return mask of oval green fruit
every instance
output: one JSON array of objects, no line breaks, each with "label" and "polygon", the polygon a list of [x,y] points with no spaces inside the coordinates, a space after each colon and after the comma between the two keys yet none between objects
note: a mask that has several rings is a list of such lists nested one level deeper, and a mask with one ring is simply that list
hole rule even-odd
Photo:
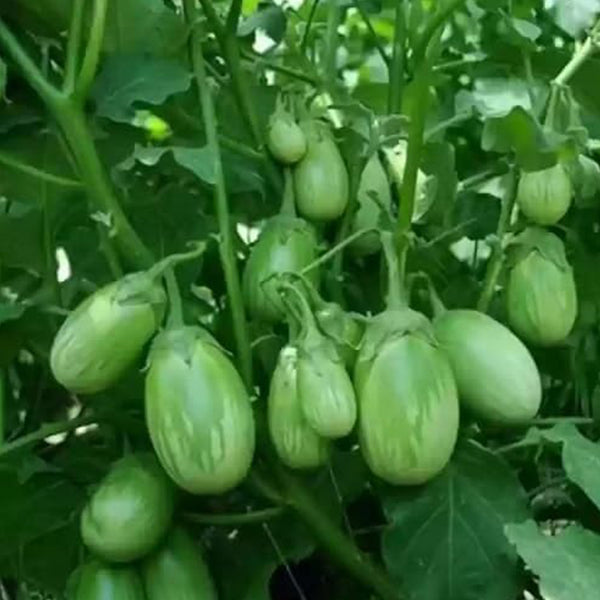
[{"label": "oval green fruit", "polygon": [[298,344],[297,383],[297,391],[304,416],[310,427],[322,437],[337,438],[349,434],[353,429],[356,419],[356,397],[351,380],[333,342],[322,335],[315,329],[309,328],[308,332]]},{"label": "oval green fruit", "polygon": [[[389,210],[391,206],[392,200],[389,182],[385,170],[376,152],[368,161],[361,175],[357,198],[358,202],[358,207],[352,223],[352,232],[356,232],[362,229],[378,228],[382,211]],[[373,231],[362,236],[349,246],[354,253],[361,256],[375,253],[380,249],[381,243],[377,232]]]},{"label": "oval green fruit", "polygon": [[435,335],[450,361],[457,385],[461,403],[483,420],[500,424],[516,424],[534,417],[540,406],[542,395],[541,379],[536,365],[528,349],[509,329],[489,316],[475,310],[450,310],[437,317],[434,322]]},{"label": "oval green fruit", "polygon": [[510,271],[507,289],[507,308],[509,324],[523,339],[532,344],[542,346],[561,344],[569,334],[577,317],[577,295],[573,272],[568,263],[560,264],[552,260],[537,249],[533,249],[527,256],[519,261]]},{"label": "oval green fruit", "polygon": [[146,418],[151,440],[161,464],[177,485],[194,494],[218,494],[230,490],[243,480],[252,462],[255,438],[254,421],[249,397],[241,378],[231,362],[211,336],[201,328],[184,327],[164,332],[157,337],[151,350],[145,388]]},{"label": "oval green fruit", "polygon": [[145,600],[144,588],[136,569],[128,566],[110,566],[94,560],[84,564],[75,571],[69,580],[66,593],[67,600]]},{"label": "oval green fruit", "polygon": [[341,155],[331,134],[324,124],[312,121],[301,124],[307,139],[308,148],[305,156],[296,166],[294,170],[294,185],[297,208],[301,216],[312,221],[323,222],[335,220],[343,214],[348,204],[349,186],[347,170]]},{"label": "oval green fruit", "polygon": [[108,562],[128,562],[138,559],[152,550],[166,533],[171,521],[174,505],[174,492],[172,484],[152,454],[129,455],[116,462],[90,498],[81,515],[80,527],[83,541],[92,552]]},{"label": "oval green fruit", "polygon": [[440,472],[449,461],[456,442],[459,420],[457,389],[449,362],[441,350],[421,332],[408,332],[399,337],[392,336],[378,348],[375,357],[363,357],[369,366],[362,365],[361,352],[357,362],[359,418],[360,445],[367,464],[376,475],[391,484],[414,485],[424,483]]},{"label": "oval green fruit", "polygon": [[163,287],[142,273],[136,273],[105,286],[87,298],[68,316],[55,337],[50,354],[50,366],[56,380],[72,392],[89,394],[102,391],[114,384],[139,357],[144,346],[155,333],[163,318],[166,300]]},{"label": "oval green fruit", "polygon": [[295,469],[304,469],[315,468],[324,464],[328,456],[328,442],[311,428],[305,418],[303,413],[297,388],[297,370],[298,352],[296,346],[285,346],[280,352],[277,364],[271,379],[268,401],[268,419],[270,435],[277,453],[282,462],[289,467]]},{"label": "oval green fruit", "polygon": [[552,167],[538,171],[522,173],[519,181],[517,195],[517,204],[525,216],[535,223],[542,225],[551,225],[557,223],[566,213],[570,206],[573,193],[572,185],[568,173],[562,164],[558,163]]},{"label": "oval green fruit", "polygon": [[217,600],[217,594],[208,568],[193,541],[183,529],[175,528],[168,536],[165,542],[158,550],[143,561],[141,569],[147,600]]},{"label": "oval green fruit", "polygon": [[[273,277],[274,274],[289,272],[297,273],[317,258],[318,243],[315,231],[312,226],[302,219],[280,215],[271,219],[261,234],[250,254],[243,276],[243,293],[249,312],[255,319],[267,322],[277,322],[285,317],[285,307],[277,291],[277,283]],[[317,269],[313,269],[306,275],[313,284],[318,284],[319,275]]]},{"label": "oval green fruit", "polygon": [[284,164],[289,165],[296,163],[303,158],[307,150],[307,143],[305,135],[300,127],[289,113],[285,111],[277,110],[270,119],[267,137],[267,145],[271,153],[276,159]]}]

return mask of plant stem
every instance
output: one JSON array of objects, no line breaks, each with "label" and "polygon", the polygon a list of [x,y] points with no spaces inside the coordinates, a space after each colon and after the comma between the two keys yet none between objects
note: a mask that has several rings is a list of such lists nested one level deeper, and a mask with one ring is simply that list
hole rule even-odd
[{"label": "plant stem", "polygon": [[98,65],[104,37],[104,33],[109,0],[95,0],[91,27],[87,45],[82,64],[75,86],[74,95],[82,101],[85,99],[94,80]]},{"label": "plant stem", "polygon": [[80,176],[92,203],[95,209],[109,215],[110,223],[109,237],[113,237],[124,256],[135,268],[146,268],[153,263],[153,256],[141,240],[131,225],[121,207],[107,173],[99,158],[91,132],[81,107],[69,100],[64,100],[53,112],[64,134],[78,167]]},{"label": "plant stem", "polygon": [[48,437],[58,434],[71,431],[79,427],[98,422],[98,417],[90,415],[86,415],[71,419],[54,423],[43,425],[39,429],[0,446],[0,459],[11,453],[29,446]]},{"label": "plant stem", "polygon": [[341,566],[347,570],[359,581],[364,585],[375,592],[382,600],[400,600],[402,597],[397,587],[382,570],[373,564],[360,552],[351,539],[344,534],[332,521],[323,509],[295,478],[285,470],[279,468],[278,476],[284,491],[284,497],[289,507],[297,513],[307,524],[320,543],[334,560]]},{"label": "plant stem", "polygon": [[[219,249],[229,299],[240,370],[248,389],[252,389],[252,357],[244,307],[230,221],[227,195],[219,145],[214,105],[207,81],[202,50],[202,40],[198,30],[195,26],[191,32],[189,44],[191,61],[201,103],[208,148],[214,160],[216,209],[220,232]],[[183,0],[185,18],[189,26],[196,22],[197,16],[194,0]],[[203,5],[208,4],[213,11],[211,3],[203,1]]]},{"label": "plant stem", "polygon": [[389,83],[388,112],[391,114],[400,114],[402,111],[402,98],[404,83],[405,50],[406,40],[406,4],[404,0],[397,0],[395,16],[395,25],[392,60],[389,66]]},{"label": "plant stem", "polygon": [[[281,189],[281,182],[277,168],[266,152],[263,133],[259,125],[253,102],[253,97],[248,87],[245,75],[241,66],[240,53],[235,33],[228,32],[221,22],[215,10],[211,0],[200,0],[204,13],[216,36],[229,69],[234,96],[251,135],[256,148],[264,157],[266,174],[273,187],[278,193]],[[197,23],[189,23],[193,34],[197,27]]]},{"label": "plant stem", "polygon": [[483,312],[487,312],[495,290],[496,283],[501,271],[503,260],[503,239],[510,222],[512,211],[516,197],[517,189],[517,173],[515,168],[513,167],[509,176],[509,182],[503,202],[496,232],[496,242],[487,266],[482,292],[477,305],[477,310]]},{"label": "plant stem", "polygon": [[341,19],[341,10],[337,0],[328,0],[327,23],[324,44],[323,62],[324,68],[325,81],[330,90],[334,89],[337,78],[337,52],[339,44],[338,41],[338,29]]},{"label": "plant stem", "polygon": [[303,268],[300,272],[300,274],[304,275],[323,264],[327,262],[334,257],[339,254],[342,250],[367,233],[375,232],[378,230],[374,228],[364,228],[343,239],[343,240],[324,253],[315,260]]},{"label": "plant stem", "polygon": [[406,305],[408,295],[405,288],[405,279],[402,278],[402,274],[397,255],[394,248],[392,233],[385,231],[381,233],[381,239],[387,268],[388,280],[386,303],[388,309],[396,309]]},{"label": "plant stem", "polygon": [[183,516],[189,522],[206,525],[225,526],[236,526],[260,523],[281,516],[285,511],[284,507],[277,506],[265,509],[243,513],[213,514],[185,513]]},{"label": "plant stem", "polygon": [[[409,244],[409,236],[414,210],[417,179],[424,140],[424,131],[429,102],[429,84],[433,59],[436,53],[435,48],[425,55],[423,62],[416,68],[414,83],[415,97],[411,104],[408,142],[406,164],[401,182],[396,182],[401,198],[398,214],[397,229],[397,238],[401,285],[403,285],[406,271],[406,261]],[[437,48],[437,42],[433,45]]]},{"label": "plant stem", "polygon": [[579,69],[588,59],[593,54],[598,50],[598,42],[595,38],[600,34],[600,20],[594,27],[582,46],[573,56],[567,64],[563,68],[558,75],[554,78],[553,83],[557,85],[566,85]]},{"label": "plant stem", "polygon": [[466,3],[466,0],[449,0],[444,7],[439,10],[429,21],[416,44],[413,55],[416,66],[421,63],[426,55],[429,44],[438,30],[452,15],[460,6]]},{"label": "plant stem", "polygon": [[300,50],[301,54],[305,54],[308,40],[309,33],[319,4],[321,0],[313,0],[306,26],[300,46]]},{"label": "plant stem", "polygon": [[390,68],[390,59],[382,45],[370,19],[362,4],[362,0],[353,0],[354,5],[358,11],[370,34],[377,50],[385,64]]},{"label": "plant stem", "polygon": [[83,18],[84,10],[85,0],[75,0],[72,9],[71,23],[69,33],[65,66],[65,72],[63,86],[63,91],[68,94],[72,93],[74,89],[79,65]]},{"label": "plant stem", "polygon": [[242,7],[242,0],[232,0],[226,20],[225,28],[231,35],[236,35],[237,29]]},{"label": "plant stem", "polygon": [[530,419],[526,423],[527,426],[551,426],[559,424],[566,423],[577,425],[592,425],[596,422],[594,418],[589,417],[569,416],[562,417],[542,417]]},{"label": "plant stem", "polygon": [[449,128],[454,126],[459,125],[472,118],[473,114],[472,112],[464,112],[462,113],[458,113],[451,117],[445,120],[438,123],[432,127],[425,131],[424,136],[425,140],[429,140],[438,134]]},{"label": "plant stem", "polygon": [[316,86],[320,84],[320,82],[318,78],[308,73],[302,72],[271,61],[259,55],[247,51],[241,50],[241,57],[246,60],[253,61],[262,65],[274,71],[279,72],[290,77]]},{"label": "plant stem", "polygon": [[36,65],[26,53],[18,41],[7,27],[0,17],[0,46],[3,46],[8,56],[10,56],[19,67],[24,77],[29,84],[46,104],[54,104],[61,99],[61,93],[52,85],[48,82]]},{"label": "plant stem", "polygon": [[173,268],[169,268],[165,273],[170,309],[167,324],[168,328],[173,329],[183,327],[184,323],[182,301],[176,277]]},{"label": "plant stem", "polygon": [[82,186],[81,182],[75,180],[52,174],[22,162],[4,151],[0,151],[0,163],[36,178],[49,183],[65,187],[81,188]]}]

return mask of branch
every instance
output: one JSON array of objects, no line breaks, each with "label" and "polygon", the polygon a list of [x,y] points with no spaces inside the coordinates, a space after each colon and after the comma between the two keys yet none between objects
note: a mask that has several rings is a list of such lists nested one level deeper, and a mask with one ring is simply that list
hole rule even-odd
[{"label": "branch", "polygon": [[353,0],[354,5],[358,11],[370,34],[377,50],[385,64],[389,67],[391,62],[389,57],[386,53],[385,50],[381,44],[378,36],[369,17],[362,4],[362,0]]},{"label": "branch", "polygon": [[371,589],[383,600],[401,600],[402,596],[397,586],[388,577],[386,573],[367,559],[358,549],[352,540],[343,533],[332,521],[323,508],[304,488],[293,476],[281,468],[278,474],[284,490],[288,506],[297,513],[307,524],[320,543],[334,560],[351,574],[366,587]]},{"label": "branch", "polygon": [[47,104],[56,104],[61,100],[62,96],[59,90],[49,83],[12,33],[6,26],[3,20],[0,17],[0,44],[5,50],[8,56],[17,64],[26,80],[29,84]]},{"label": "branch", "polygon": [[96,73],[100,57],[104,35],[108,5],[108,0],[95,0],[90,34],[81,69],[75,85],[75,95],[80,99],[85,99],[94,80]]},{"label": "branch", "polygon": [[84,6],[85,0],[75,0],[72,9],[72,16],[67,47],[67,55],[65,65],[65,75],[63,85],[63,91],[70,94],[74,89],[79,65]]},{"label": "branch", "polygon": [[[216,119],[213,101],[207,80],[202,49],[202,40],[197,28],[193,28],[189,40],[191,61],[201,103],[207,144],[214,161],[215,177],[215,192],[216,210],[220,233],[220,241],[219,246],[232,317],[240,370],[248,389],[252,389],[252,359],[246,319],[232,234],[227,195],[219,145]],[[184,0],[184,12],[186,20],[189,26],[196,21],[197,15],[194,0]]]},{"label": "branch", "polygon": [[566,85],[569,81],[590,56],[596,52],[598,48],[598,36],[600,36],[600,21],[598,21],[593,28],[590,34],[580,49],[576,52],[569,62],[554,79],[553,83],[557,85]]},{"label": "branch", "polygon": [[86,415],[63,421],[44,425],[37,430],[31,433],[18,438],[10,442],[0,445],[0,459],[11,453],[24,448],[53,435],[68,432],[83,426],[98,422],[98,417],[89,415]]},{"label": "branch", "polygon": [[517,192],[517,175],[516,170],[513,166],[510,176],[510,181],[502,204],[502,208],[497,227],[495,245],[488,263],[482,292],[477,305],[477,310],[483,312],[487,311],[495,290],[496,283],[501,271],[503,259],[503,239],[509,224]]},{"label": "branch", "polygon": [[226,20],[225,28],[230,35],[236,35],[237,29],[242,7],[242,0],[232,0]]},{"label": "branch", "polygon": [[0,151],[0,163],[46,182],[65,187],[82,188],[82,182],[75,180],[52,174],[22,162],[4,151]]},{"label": "branch", "polygon": [[319,78],[307,73],[295,70],[284,65],[280,65],[261,56],[247,51],[241,50],[241,57],[246,60],[251,60],[263,65],[272,70],[283,74],[295,79],[317,86],[321,84]]},{"label": "branch", "polygon": [[402,97],[404,82],[404,70],[405,56],[406,34],[405,14],[406,6],[404,0],[397,0],[395,19],[395,29],[393,47],[393,52],[391,64],[388,61],[389,73],[389,85],[388,112],[391,114],[399,114],[402,110]]},{"label": "branch", "polygon": [[235,526],[260,523],[280,516],[285,512],[285,508],[277,506],[265,509],[242,513],[216,514],[209,514],[187,513],[183,515],[186,520],[193,523],[208,525],[223,526]]},{"label": "branch", "polygon": [[313,1],[302,40],[300,46],[300,50],[301,54],[305,54],[308,41],[309,34],[320,0],[313,0]]},{"label": "branch", "polygon": [[452,15],[461,5],[465,4],[466,0],[449,0],[448,4],[444,7],[432,17],[426,26],[417,43],[413,53],[416,66],[424,59],[428,47],[436,32]]}]

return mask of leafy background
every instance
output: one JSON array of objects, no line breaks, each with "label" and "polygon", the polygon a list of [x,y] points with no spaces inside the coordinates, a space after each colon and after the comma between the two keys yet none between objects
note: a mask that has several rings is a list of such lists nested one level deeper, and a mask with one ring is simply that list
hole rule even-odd
[{"label": "leafy background", "polygon": [[[545,391],[540,420],[533,427],[500,432],[464,422],[459,446],[444,473],[419,489],[390,489],[369,476],[356,450],[342,447],[330,470],[307,480],[324,512],[332,515],[366,553],[381,559],[401,591],[418,600],[508,600],[522,596],[563,600],[599,598],[598,557],[600,553],[600,457],[596,422],[600,398],[598,335],[600,288],[599,198],[597,188],[591,199],[572,210],[560,225],[576,275],[580,305],[577,325],[564,348],[533,351],[544,378]],[[50,342],[68,308],[124,269],[113,253],[108,215],[90,209],[58,128],[7,56],[0,54],[0,365],[4,379],[4,445],[0,447],[0,598],[35,597],[40,591],[60,598],[68,575],[82,558],[77,516],[91,488],[126,447],[146,448],[140,372],[133,372],[112,391],[85,400],[94,413],[93,426],[83,418],[77,433],[47,437],[43,443],[13,445],[14,441],[77,414],[82,404],[53,381],[47,367]],[[548,96],[549,82],[567,62],[600,11],[598,0],[495,1],[467,2],[445,26],[443,52],[435,68],[422,169],[437,180],[431,208],[414,228],[416,239],[409,258],[411,269],[428,271],[449,307],[473,306],[480,291],[506,185],[507,153],[511,151],[522,168],[540,168],[556,151],[572,145],[572,136],[546,136],[534,117]],[[144,241],[159,257],[181,249],[189,240],[208,239],[209,248],[202,261],[181,271],[188,320],[208,324],[227,348],[233,348],[227,299],[215,239],[218,229],[211,195],[215,177],[186,51],[188,34],[175,2],[156,0],[112,0],[103,47],[103,58],[87,109],[98,153],[124,201],[124,209]],[[343,17],[336,35],[335,82],[328,78],[323,60],[328,14],[328,2],[280,4],[245,0],[236,38],[260,129],[265,127],[279,89],[294,89],[306,95],[328,92],[339,102],[346,120],[338,135],[348,164],[365,147],[364,130],[376,115],[394,131],[399,127],[387,114],[395,2],[371,0],[339,1]],[[265,501],[246,485],[226,497],[202,499],[183,496],[180,518],[188,520],[206,554],[223,600],[264,600],[268,598],[365,598],[365,592],[327,560],[303,521],[288,509],[271,520],[237,527],[196,522],[194,515],[262,509]],[[217,43],[205,30],[203,46],[215,101],[232,218],[237,225],[239,256],[247,256],[245,231],[276,211],[280,196],[242,118],[233,81]],[[4,0],[0,13],[36,62],[49,71],[62,62],[72,3],[59,0]],[[591,57],[570,81],[586,130],[586,146],[592,153],[600,149],[600,58]],[[381,303],[378,259],[345,260],[341,295],[349,309],[377,311]],[[163,144],[152,144],[134,119],[138,110],[149,110],[169,123],[173,135]],[[257,349],[258,387],[264,392],[281,337]],[[504,320],[502,293],[492,303],[491,314]],[[427,15],[437,3],[423,0],[413,12]],[[303,56],[299,49],[313,7],[313,19]],[[407,84],[402,112],[410,111],[411,87]],[[227,3],[216,3],[218,14],[226,14]],[[333,239],[332,231],[323,231],[326,244]],[[418,17],[408,35],[417,35]]]}]

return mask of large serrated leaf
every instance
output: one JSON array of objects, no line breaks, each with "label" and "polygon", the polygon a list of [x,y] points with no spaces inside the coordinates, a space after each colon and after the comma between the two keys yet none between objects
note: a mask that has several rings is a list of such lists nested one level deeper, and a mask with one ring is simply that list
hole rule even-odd
[{"label": "large serrated leaf", "polygon": [[383,537],[383,557],[392,575],[402,582],[412,600],[509,600],[515,597],[518,589],[517,556],[504,535],[504,527],[507,523],[523,521],[528,515],[524,493],[514,474],[503,461],[485,449],[470,441],[458,445],[451,462],[441,475],[424,487],[413,490],[399,490],[384,497],[384,508],[391,522]]},{"label": "large serrated leaf", "polygon": [[544,598],[555,600],[595,599],[599,597],[600,583],[600,569],[598,569],[598,556],[600,556],[600,536],[584,529],[578,525],[570,526],[563,532],[555,536],[542,533],[534,522],[530,520],[523,523],[505,526],[506,534],[529,567],[540,578],[539,585]]},{"label": "large serrated leaf", "polygon": [[134,103],[160,105],[170,96],[188,90],[191,80],[191,74],[186,69],[176,62],[144,55],[115,55],[107,60],[94,85],[92,94],[95,101],[97,114],[118,122],[131,122],[135,114]]}]

